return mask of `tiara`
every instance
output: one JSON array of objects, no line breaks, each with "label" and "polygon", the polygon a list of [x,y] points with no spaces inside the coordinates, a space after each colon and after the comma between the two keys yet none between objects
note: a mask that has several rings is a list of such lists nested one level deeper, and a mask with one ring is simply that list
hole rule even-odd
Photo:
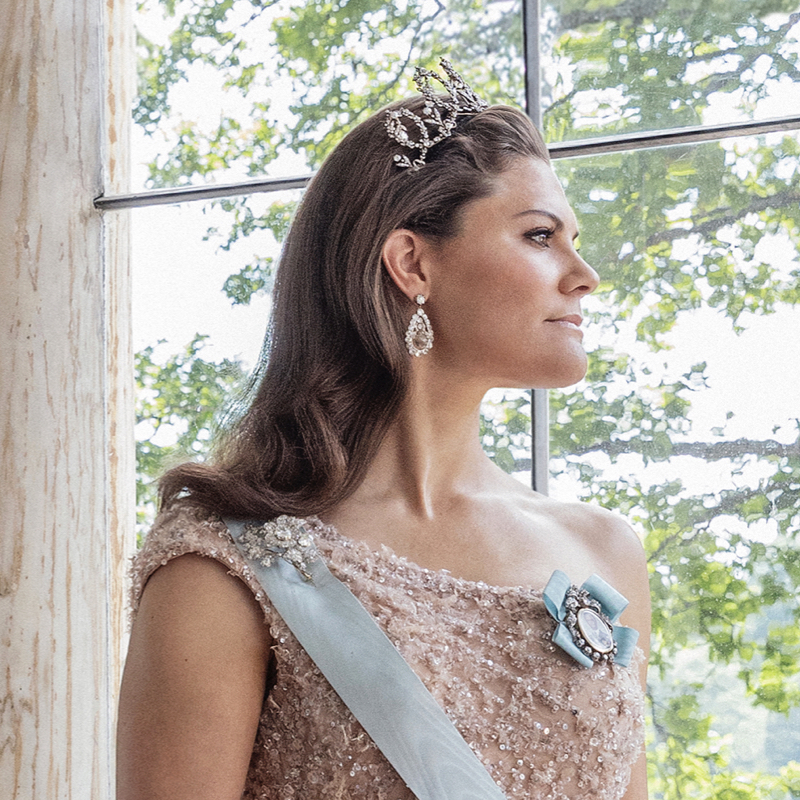
[{"label": "tiara", "polygon": [[[457,124],[457,115],[476,114],[488,108],[488,103],[481,99],[455,70],[447,59],[442,58],[439,63],[448,77],[441,77],[438,73],[419,67],[415,69],[414,80],[425,101],[421,117],[405,108],[387,110],[385,124],[389,137],[404,147],[420,152],[413,160],[406,154],[395,154],[393,160],[397,166],[415,171],[424,166],[427,153],[435,145],[451,135]],[[447,90],[447,96],[437,95],[430,84],[432,79],[437,81]],[[411,136],[415,128],[417,135]]]}]

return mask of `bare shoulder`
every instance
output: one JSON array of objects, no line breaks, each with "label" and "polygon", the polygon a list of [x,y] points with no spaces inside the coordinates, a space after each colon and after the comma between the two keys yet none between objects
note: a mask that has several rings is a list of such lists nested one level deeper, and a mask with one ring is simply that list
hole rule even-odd
[{"label": "bare shoulder", "polygon": [[237,798],[241,795],[263,701],[270,642],[262,611],[248,587],[216,560],[189,553],[178,557],[156,570],[147,582],[134,624],[120,695],[118,739],[118,798]]},{"label": "bare shoulder", "polygon": [[613,562],[630,558],[644,560],[644,551],[641,540],[629,524],[622,516],[592,503],[578,502],[562,502],[547,500],[548,508],[561,524],[582,540],[585,547],[598,553]]},{"label": "bare shoulder", "polygon": [[594,571],[624,595],[629,600],[629,605],[622,618],[622,622],[640,631],[640,644],[647,653],[650,631],[650,619],[651,609],[647,560],[641,539],[624,518],[617,514],[592,503],[574,502],[561,502],[545,498],[540,501],[540,508],[552,517],[557,525],[591,561]]}]

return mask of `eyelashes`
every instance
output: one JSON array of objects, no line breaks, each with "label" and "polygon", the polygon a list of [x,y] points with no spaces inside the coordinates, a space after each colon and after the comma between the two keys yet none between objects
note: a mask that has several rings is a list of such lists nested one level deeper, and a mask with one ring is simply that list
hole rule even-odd
[{"label": "eyelashes", "polygon": [[543,247],[550,247],[550,240],[554,234],[554,230],[546,228],[535,228],[525,233],[525,237],[531,241]]},{"label": "eyelashes", "polygon": [[[544,228],[536,228],[529,231],[524,234],[525,238],[537,244],[542,247],[550,247],[550,240],[555,236],[556,232],[554,229]],[[580,252],[580,244],[579,239],[576,238],[574,242],[574,248],[576,252]]]}]

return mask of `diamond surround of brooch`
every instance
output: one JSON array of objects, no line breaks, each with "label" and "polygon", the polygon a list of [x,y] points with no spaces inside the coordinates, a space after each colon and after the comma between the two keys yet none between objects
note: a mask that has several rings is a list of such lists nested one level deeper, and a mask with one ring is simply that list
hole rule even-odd
[{"label": "diamond surround of brooch", "polygon": [[297,518],[283,515],[265,523],[248,523],[239,539],[247,556],[266,567],[271,567],[279,557],[294,567],[307,582],[313,580],[308,567],[320,557],[313,538],[307,531],[303,521]]},{"label": "diamond surround of brooch", "polygon": [[572,585],[567,591],[565,598],[566,615],[563,621],[567,628],[575,644],[586,656],[599,663],[613,663],[617,653],[618,647],[613,635],[613,626],[608,617],[604,614],[600,603],[585,590]]}]

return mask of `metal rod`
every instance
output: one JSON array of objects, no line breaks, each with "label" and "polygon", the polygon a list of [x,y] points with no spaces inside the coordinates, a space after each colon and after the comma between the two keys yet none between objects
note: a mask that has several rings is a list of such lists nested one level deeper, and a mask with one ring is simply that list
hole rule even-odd
[{"label": "metal rod", "polygon": [[659,147],[681,144],[695,144],[727,138],[757,135],[781,131],[800,129],[800,116],[783,117],[784,118],[672,129],[655,132],[639,132],[617,136],[557,143],[548,146],[551,158],[555,159]]},{"label": "metal rod", "polygon": [[[552,159],[591,155],[680,144],[693,144],[725,138],[748,135],[757,135],[780,131],[800,129],[800,115],[754,122],[734,123],[711,126],[698,126],[655,132],[634,133],[617,136],[557,143],[548,146]],[[282,178],[270,178],[227,184],[181,187],[146,191],[123,195],[100,196],[94,199],[94,206],[101,211],[169,204],[303,188],[309,183],[313,174]]]},{"label": "metal rod", "polygon": [[540,38],[541,34],[540,25],[541,15],[540,0],[522,0],[523,45],[525,89],[526,112],[537,127],[541,129],[542,116],[541,99],[541,81]]},{"label": "metal rod", "polygon": [[[540,59],[541,41],[540,21],[541,17],[540,0],[522,0],[522,11],[526,113],[537,127],[541,128],[542,118],[541,95],[541,63]],[[534,490],[543,494],[548,494],[549,465],[549,392],[545,389],[532,389],[531,394],[531,485]]]},{"label": "metal rod", "polygon": [[283,178],[271,178],[228,184],[169,188],[115,196],[100,196],[94,200],[95,207],[101,210],[118,210],[128,208],[151,206],[246,195],[250,194],[304,188],[313,179],[313,174]]},{"label": "metal rod", "polygon": [[550,454],[549,441],[550,435],[549,412],[549,391],[545,389],[533,389],[531,393],[531,428],[532,432],[531,465],[531,484],[533,489],[538,492],[547,495],[549,491],[549,458]]}]

